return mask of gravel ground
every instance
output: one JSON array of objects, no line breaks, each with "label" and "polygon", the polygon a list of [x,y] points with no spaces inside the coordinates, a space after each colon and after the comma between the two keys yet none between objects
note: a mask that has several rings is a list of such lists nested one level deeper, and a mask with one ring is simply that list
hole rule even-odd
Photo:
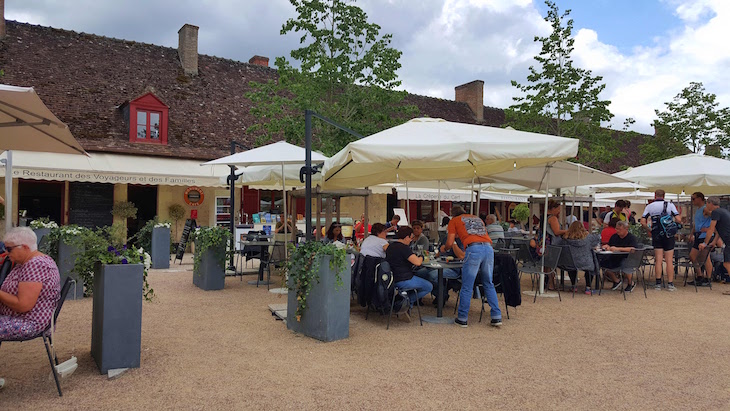
[{"label": "gravel ground", "polygon": [[[79,370],[61,382],[64,396],[58,398],[41,341],[3,344],[0,348],[0,375],[8,381],[0,393],[0,407],[4,409],[171,409],[386,409],[390,408],[547,410],[558,409],[663,410],[730,410],[730,311],[730,296],[722,295],[730,286],[717,284],[713,290],[680,287],[676,293],[648,290],[648,300],[638,288],[625,302],[619,293],[607,291],[603,296],[565,295],[562,303],[556,298],[540,298],[535,305],[528,296],[499,330],[478,322],[479,306],[474,302],[468,327],[396,321],[387,332],[384,318],[374,315],[366,322],[364,309],[352,305],[350,339],[326,344],[293,333],[271,316],[267,305],[286,303],[286,298],[245,283],[254,277],[227,278],[225,290],[204,292],[191,285],[192,265],[188,264],[151,272],[150,281],[158,296],[153,303],[144,303],[141,366],[111,381],[99,373],[90,355],[92,300],[67,301],[61,314],[56,344],[61,362],[73,355],[78,356]],[[451,315],[455,298],[451,298],[444,313]],[[530,289],[529,279],[524,279],[523,288]],[[435,314],[435,309],[428,307],[425,314]]]}]

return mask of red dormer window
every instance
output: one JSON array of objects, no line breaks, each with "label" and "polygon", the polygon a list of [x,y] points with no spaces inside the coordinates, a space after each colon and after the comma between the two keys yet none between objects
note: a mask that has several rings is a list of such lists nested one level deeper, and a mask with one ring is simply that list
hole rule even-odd
[{"label": "red dormer window", "polygon": [[130,142],[141,142],[159,144],[167,144],[168,113],[168,107],[164,103],[151,93],[147,93],[129,103],[129,118]]}]

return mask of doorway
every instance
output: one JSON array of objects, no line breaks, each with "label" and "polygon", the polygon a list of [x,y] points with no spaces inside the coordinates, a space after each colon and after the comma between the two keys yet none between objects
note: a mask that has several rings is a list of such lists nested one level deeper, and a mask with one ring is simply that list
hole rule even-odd
[{"label": "doorway", "polygon": [[131,237],[137,234],[142,227],[150,220],[154,219],[157,214],[157,186],[129,185],[127,195],[128,201],[134,204],[137,209],[137,214],[136,218],[128,218],[127,223],[128,231],[127,235]]},{"label": "doorway", "polygon": [[65,182],[55,182],[20,180],[18,184],[18,210],[25,211],[25,216],[29,222],[33,220],[45,217],[61,226],[62,224]]}]

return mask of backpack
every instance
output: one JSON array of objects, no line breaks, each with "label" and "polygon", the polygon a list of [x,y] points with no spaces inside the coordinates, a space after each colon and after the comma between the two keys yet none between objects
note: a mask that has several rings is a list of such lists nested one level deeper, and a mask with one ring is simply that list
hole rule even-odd
[{"label": "backpack", "polygon": [[676,235],[679,230],[679,224],[675,220],[673,215],[667,214],[667,209],[668,203],[665,200],[662,213],[658,218],[659,228],[659,233],[667,238],[672,238]]},{"label": "backpack", "polygon": [[[387,261],[382,261],[376,268],[374,278],[375,287],[371,298],[370,305],[375,311],[383,315],[390,314],[391,305],[395,291],[395,283],[393,274]],[[395,302],[393,306],[393,313],[398,313],[407,309],[410,304],[406,302],[408,301],[406,296],[400,294],[395,296]]]}]

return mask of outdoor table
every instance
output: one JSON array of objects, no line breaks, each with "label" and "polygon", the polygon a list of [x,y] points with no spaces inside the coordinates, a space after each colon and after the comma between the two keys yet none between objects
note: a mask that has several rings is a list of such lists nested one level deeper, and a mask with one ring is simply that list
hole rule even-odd
[{"label": "outdoor table", "polygon": [[[264,279],[263,266],[263,262],[262,258],[264,254],[264,247],[268,247],[274,244],[268,241],[263,240],[255,240],[253,241],[243,240],[239,242],[239,246],[242,252],[245,246],[254,247],[259,247],[260,251],[260,264],[258,269],[259,281],[249,281],[248,283],[251,285],[267,285],[267,283]],[[244,272],[242,269],[241,274],[242,275],[246,273],[252,273],[256,271],[252,271]]]},{"label": "outdoor table", "polygon": [[445,268],[460,269],[463,265],[463,261],[454,261],[450,262],[442,261],[430,261],[430,262],[422,264],[421,267],[429,268],[438,270],[437,295],[437,317],[429,316],[424,316],[423,321],[434,323],[450,323],[454,321],[450,318],[443,318],[443,307],[444,303],[443,298],[443,273]]}]

